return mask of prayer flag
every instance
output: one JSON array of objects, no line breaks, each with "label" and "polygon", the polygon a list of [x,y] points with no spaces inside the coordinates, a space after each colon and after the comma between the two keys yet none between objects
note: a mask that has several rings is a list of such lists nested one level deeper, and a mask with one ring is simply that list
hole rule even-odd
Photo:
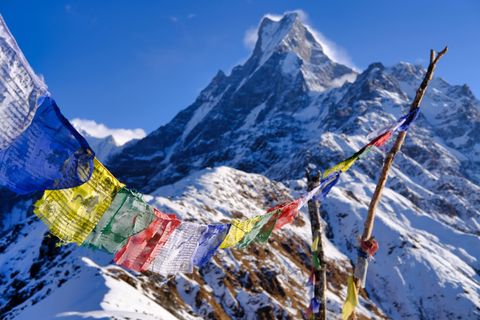
[{"label": "prayer flag", "polygon": [[2,17],[0,15],[0,124],[0,151],[7,147],[21,135],[30,124],[39,105],[37,102],[40,96],[47,93],[47,89],[44,83],[35,74],[26,60],[6,25]]},{"label": "prayer flag", "polygon": [[320,268],[320,261],[318,255],[316,251],[314,251],[312,255],[312,260],[313,266],[315,270],[319,270]]},{"label": "prayer flag", "polygon": [[34,212],[49,228],[50,232],[65,242],[74,242],[81,245],[93,229],[112,202],[114,194],[123,186],[95,157],[94,162],[94,169],[91,179],[82,185],[74,188],[55,190],[46,190],[41,198],[34,205]]},{"label": "prayer flag", "polygon": [[0,151],[0,185],[4,185],[16,193],[25,194],[38,191],[71,188],[79,186],[89,180],[92,174],[94,154],[85,139],[78,133],[61,113],[54,100],[45,96],[42,103],[38,109],[29,127],[8,146]]},{"label": "prayer flag", "polygon": [[242,249],[246,247],[257,238],[263,227],[269,222],[271,217],[273,216],[274,212],[270,213],[268,213],[264,215],[257,216],[258,220],[250,231],[245,233],[244,237],[239,242],[237,247]]},{"label": "prayer flag", "polygon": [[284,225],[292,223],[298,214],[298,209],[301,202],[301,198],[284,205],[280,205],[272,208],[267,212],[270,212],[276,210],[281,210],[281,212],[279,216],[275,226],[274,229],[277,230],[283,227]]},{"label": "prayer flag", "polygon": [[316,251],[318,250],[318,246],[320,238],[318,235],[318,233],[314,240],[312,244],[312,251]]},{"label": "prayer flag", "polygon": [[130,237],[125,245],[115,254],[114,259],[115,263],[138,272],[148,270],[151,263],[160,250],[165,244],[172,233],[181,223],[174,214],[166,214],[154,209],[155,216],[151,224],[144,230]]},{"label": "prayer flag", "polygon": [[279,219],[282,212],[279,208],[271,213],[270,217],[267,223],[262,226],[258,234],[255,239],[256,242],[261,243],[265,243],[268,239],[273,231],[278,222],[278,218]]},{"label": "prayer flag", "polygon": [[225,238],[231,226],[230,224],[218,224],[216,225],[207,225],[208,229],[204,233],[199,241],[199,245],[193,259],[194,265],[201,267],[207,263],[212,257],[218,248]]},{"label": "prayer flag", "polygon": [[311,301],[312,312],[314,313],[318,313],[320,310],[320,303],[317,298],[312,298]]},{"label": "prayer flag", "polygon": [[356,290],[354,281],[352,276],[349,276],[348,280],[347,293],[346,300],[343,307],[342,312],[342,318],[343,320],[347,320],[350,316],[355,310],[355,309],[358,304],[358,294]]},{"label": "prayer flag", "polygon": [[355,161],[359,159],[362,154],[368,151],[369,151],[370,147],[371,146],[367,145],[363,147],[353,155],[345,160],[341,162],[330,168],[324,172],[323,177],[325,178],[332,174],[332,173],[339,172],[346,172],[355,162]]},{"label": "prayer flag", "polygon": [[393,131],[388,131],[379,136],[369,143],[369,145],[374,145],[372,146],[380,147],[382,146],[389,140],[393,133]]},{"label": "prayer flag", "polygon": [[333,187],[334,186],[336,185],[339,180],[340,176],[340,172],[336,172],[334,175],[330,175],[328,178],[321,182],[322,189],[321,191],[321,195],[324,199],[325,198]]},{"label": "prayer flag", "polygon": [[199,244],[200,239],[203,233],[207,230],[207,226],[188,222],[182,222],[178,228],[176,228],[168,239],[165,245],[159,250],[158,255],[155,256],[149,267],[149,270],[163,275],[167,275],[179,273],[189,273],[193,272],[193,258]]},{"label": "prayer flag", "polygon": [[232,220],[230,229],[227,235],[222,243],[221,242],[220,248],[228,248],[234,246],[242,240],[246,233],[248,233],[253,229],[255,225],[261,218],[260,216],[256,216],[246,220],[234,219]]},{"label": "prayer flag", "polygon": [[405,119],[404,120],[401,124],[398,129],[400,131],[407,131],[412,122],[418,117],[419,112],[420,108],[418,107],[416,108],[415,108],[408,114],[402,117],[401,119]]},{"label": "prayer flag", "polygon": [[142,231],[148,227],[155,217],[152,207],[142,199],[141,195],[134,192],[126,188],[122,188],[115,196],[112,203],[83,244],[83,245],[104,250],[111,253],[115,253],[123,247],[127,241],[129,237]]}]

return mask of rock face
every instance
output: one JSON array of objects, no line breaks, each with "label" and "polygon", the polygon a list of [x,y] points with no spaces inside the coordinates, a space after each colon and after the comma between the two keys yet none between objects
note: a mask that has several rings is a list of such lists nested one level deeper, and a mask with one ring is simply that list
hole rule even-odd
[{"label": "rock face", "polygon": [[[260,24],[257,43],[250,59],[227,75],[220,71],[191,106],[179,113],[172,121],[141,140],[131,143],[109,160],[108,166],[122,181],[146,194],[147,200],[160,209],[177,214],[186,221],[218,222],[261,213],[269,207],[297,196],[305,191],[304,170],[307,161],[323,170],[352,154],[368,141],[368,134],[384,127],[406,112],[425,71],[423,67],[404,63],[390,66],[374,63],[360,74],[328,57],[325,47],[295,13],[290,13],[277,20],[265,17]],[[0,314],[7,319],[70,317],[104,317],[152,319],[184,318],[235,319],[298,319],[308,303],[309,295],[305,283],[311,263],[309,257],[310,227],[304,211],[294,225],[274,234],[268,244],[252,246],[245,250],[220,250],[211,263],[189,275],[180,275],[166,281],[154,274],[131,274],[110,264],[111,256],[71,246],[57,248],[46,235],[45,227],[30,213],[32,199],[2,192],[0,204],[3,235],[0,241]],[[398,154],[377,213],[374,234],[381,247],[370,265],[365,292],[362,292],[360,316],[369,319],[478,319],[480,315],[480,117],[480,103],[466,86],[451,85],[439,78],[434,78],[422,103],[420,116],[409,131],[402,153]],[[384,154],[382,150],[375,150],[355,164],[322,204],[322,215],[327,237],[325,241],[328,266],[328,300],[329,318],[337,318],[346,292],[346,279],[356,255],[357,238],[360,234]]]},{"label": "rock face", "polygon": [[260,26],[257,43],[252,55],[245,64],[234,68],[229,76],[220,71],[192,105],[180,113],[168,124],[158,129],[142,140],[128,148],[110,161],[110,168],[140,190],[149,192],[161,185],[173,182],[198,169],[225,164],[250,172],[265,173],[273,163],[278,163],[281,158],[302,144],[302,137],[296,137],[296,131],[302,122],[294,121],[293,115],[300,113],[315,101],[320,94],[355,78],[357,74],[348,67],[334,62],[326,56],[321,45],[310,30],[304,26],[296,13],[286,15],[278,22],[265,17]]}]

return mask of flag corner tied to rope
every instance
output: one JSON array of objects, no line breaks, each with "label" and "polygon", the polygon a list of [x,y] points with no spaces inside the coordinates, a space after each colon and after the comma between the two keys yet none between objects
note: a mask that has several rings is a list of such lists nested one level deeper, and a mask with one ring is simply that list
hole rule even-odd
[{"label": "flag corner tied to rope", "polygon": [[342,309],[342,320],[347,320],[350,316],[355,310],[355,309],[358,304],[358,293],[357,293],[353,277],[349,275],[347,289],[347,294],[346,299],[344,305]]},{"label": "flag corner tied to rope", "polygon": [[41,198],[34,205],[34,212],[48,227],[50,232],[66,243],[73,242],[81,245],[85,240],[101,218],[112,202],[114,196],[120,188],[124,186],[94,157],[94,169],[90,180],[83,184],[77,187],[58,190],[46,190]]},{"label": "flag corner tied to rope", "polygon": [[89,180],[94,170],[94,153],[86,141],[73,127],[61,113],[54,100],[46,95],[40,99],[41,104],[37,110],[29,126],[8,146],[0,151],[0,184],[19,194],[26,194],[46,190],[53,190],[77,187]]}]

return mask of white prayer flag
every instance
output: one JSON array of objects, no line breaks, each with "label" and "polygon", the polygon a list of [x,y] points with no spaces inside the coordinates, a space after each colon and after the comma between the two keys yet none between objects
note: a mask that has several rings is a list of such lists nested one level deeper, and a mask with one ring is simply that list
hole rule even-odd
[{"label": "white prayer flag", "polygon": [[189,273],[193,272],[193,257],[198,247],[201,236],[207,230],[207,226],[188,222],[183,222],[170,236],[165,245],[160,250],[158,254],[154,259],[149,268],[149,270],[163,275],[167,275],[179,273]]}]

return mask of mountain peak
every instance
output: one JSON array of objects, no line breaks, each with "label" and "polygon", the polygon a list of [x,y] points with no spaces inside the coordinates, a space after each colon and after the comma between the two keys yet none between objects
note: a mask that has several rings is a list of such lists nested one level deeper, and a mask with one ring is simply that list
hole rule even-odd
[{"label": "mountain peak", "polygon": [[264,16],[258,29],[258,39],[254,51],[254,56],[260,57],[260,65],[267,60],[275,52],[286,52],[290,51],[296,53],[302,60],[309,61],[315,54],[318,58],[320,54],[324,60],[329,59],[325,54],[322,46],[313,33],[304,23],[298,12],[289,12],[280,17],[269,15]]},{"label": "mountain peak", "polygon": [[288,12],[281,16],[265,15],[258,26],[257,41],[253,53],[247,63],[249,72],[256,73],[263,65],[278,66],[282,73],[293,79],[299,75],[308,90],[316,92],[322,92],[328,89],[341,86],[345,81],[352,82],[358,74],[349,67],[335,61],[328,54],[331,50],[321,41],[321,37],[310,27],[306,24],[300,12]]}]

